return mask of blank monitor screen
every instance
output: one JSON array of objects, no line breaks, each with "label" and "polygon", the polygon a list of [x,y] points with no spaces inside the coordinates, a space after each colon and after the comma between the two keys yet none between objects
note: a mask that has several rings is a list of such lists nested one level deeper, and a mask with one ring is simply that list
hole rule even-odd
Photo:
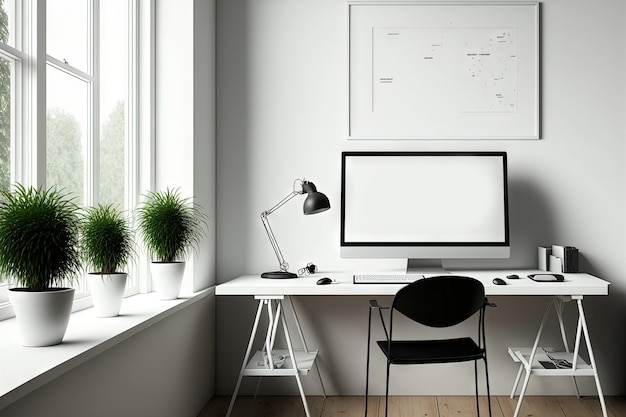
[{"label": "blank monitor screen", "polygon": [[346,257],[396,258],[504,258],[509,256],[506,159],[506,152],[343,152],[342,161],[341,256]]}]

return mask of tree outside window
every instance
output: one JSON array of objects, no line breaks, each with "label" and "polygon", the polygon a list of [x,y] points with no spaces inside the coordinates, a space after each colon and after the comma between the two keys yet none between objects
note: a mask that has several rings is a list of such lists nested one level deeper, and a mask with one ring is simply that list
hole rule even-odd
[{"label": "tree outside window", "polygon": [[[11,84],[11,61],[0,57],[0,188],[6,189],[10,186],[11,178],[11,104]],[[4,6],[4,0],[0,0],[0,42],[6,44],[9,40],[9,18]]]}]

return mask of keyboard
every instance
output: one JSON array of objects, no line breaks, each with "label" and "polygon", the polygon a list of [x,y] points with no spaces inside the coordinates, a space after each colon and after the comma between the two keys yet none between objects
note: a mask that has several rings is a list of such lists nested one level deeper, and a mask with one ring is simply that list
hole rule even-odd
[{"label": "keyboard", "polygon": [[381,275],[377,274],[354,274],[353,279],[354,284],[408,284],[420,279],[424,279],[424,275],[420,274],[397,274],[392,275],[388,274]]}]

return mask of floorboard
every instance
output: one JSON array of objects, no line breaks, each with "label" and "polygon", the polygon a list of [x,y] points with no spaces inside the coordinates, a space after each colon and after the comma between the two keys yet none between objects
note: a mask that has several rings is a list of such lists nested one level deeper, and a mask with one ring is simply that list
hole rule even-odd
[{"label": "floorboard", "polygon": [[[476,405],[474,396],[390,396],[389,401],[389,417],[415,416],[432,417],[476,417]],[[603,417],[598,397],[587,397],[583,398],[554,396],[526,396],[522,405],[519,417]],[[305,412],[299,396],[262,397],[255,398],[243,396],[237,398],[231,417],[305,417]],[[364,417],[365,409],[364,397],[354,396],[341,396],[321,397],[310,396],[307,400],[312,417]],[[517,403],[517,398],[512,399],[507,396],[492,397],[492,417],[512,417]],[[214,397],[197,417],[225,417],[230,400],[230,397]],[[626,417],[626,397],[607,397],[606,401],[609,417]],[[372,396],[369,400],[367,417],[385,417],[385,397]],[[488,406],[486,397],[479,398],[481,416],[488,416]]]}]

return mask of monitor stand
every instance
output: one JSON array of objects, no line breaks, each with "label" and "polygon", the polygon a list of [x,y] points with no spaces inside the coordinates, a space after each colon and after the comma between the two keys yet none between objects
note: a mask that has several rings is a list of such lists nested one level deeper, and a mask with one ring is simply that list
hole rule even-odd
[{"label": "monitor stand", "polygon": [[406,274],[412,274],[445,275],[449,274],[444,268],[441,259],[422,259],[409,258],[407,261],[407,265]]}]

